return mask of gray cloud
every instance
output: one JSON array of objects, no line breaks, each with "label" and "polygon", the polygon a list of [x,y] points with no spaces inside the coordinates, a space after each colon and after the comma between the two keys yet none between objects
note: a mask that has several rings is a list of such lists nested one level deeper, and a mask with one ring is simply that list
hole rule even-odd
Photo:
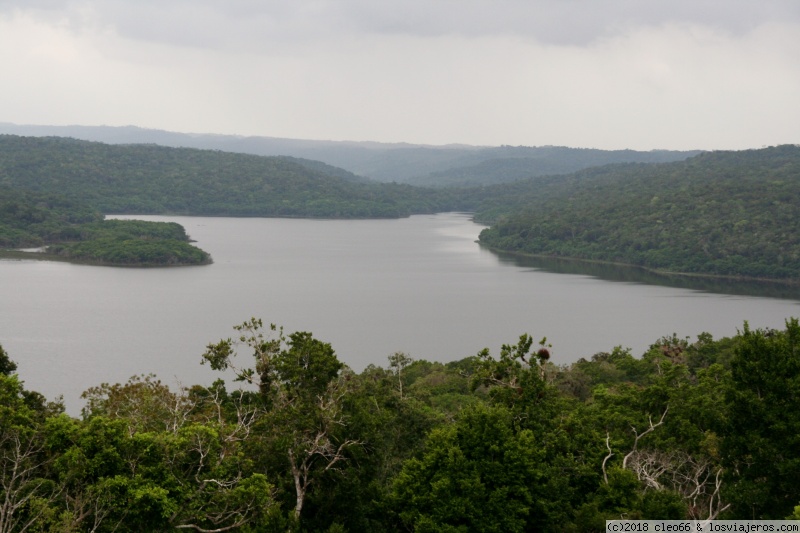
[{"label": "gray cloud", "polygon": [[0,0],[0,60],[14,76],[6,77],[0,120],[20,123],[137,125],[171,130],[310,138],[480,144],[559,144],[613,148],[742,148],[797,141],[800,118],[800,3],[795,0],[673,0],[669,2],[637,0],[340,0],[267,0]]},{"label": "gray cloud", "polygon": [[113,29],[126,38],[199,47],[243,48],[278,43],[306,42],[359,35],[408,35],[426,37],[453,36],[475,37],[504,35],[533,40],[542,44],[582,46],[642,26],[673,24],[701,25],[740,35],[770,21],[800,21],[800,3],[795,0],[679,0],[662,1],[622,0],[418,0],[328,0],[287,2],[283,0],[87,0],[82,2],[67,0],[0,0],[0,10],[34,10],[44,16],[56,16],[68,20],[75,26],[94,24]]}]

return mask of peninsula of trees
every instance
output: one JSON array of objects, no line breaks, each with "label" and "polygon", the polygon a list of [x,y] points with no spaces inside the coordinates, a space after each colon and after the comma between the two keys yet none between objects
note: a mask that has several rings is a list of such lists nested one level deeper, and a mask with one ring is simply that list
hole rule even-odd
[{"label": "peninsula of trees", "polygon": [[[211,259],[207,253],[190,244],[184,228],[176,223],[138,221],[134,220],[105,220],[102,214],[90,208],[84,203],[53,194],[29,192],[0,186],[0,251],[0,257],[66,260],[90,264],[120,266],[166,266],[197,265],[209,263]],[[35,252],[19,249],[36,248]]]},{"label": "peninsula of trees", "polygon": [[356,374],[342,363],[331,346],[307,332],[288,333],[253,318],[236,327],[234,338],[211,342],[199,360],[245,384],[243,390],[230,389],[221,378],[211,384],[172,388],[152,376],[133,377],[125,384],[100,384],[86,391],[82,418],[67,417],[61,405],[25,388],[9,355],[0,348],[0,532],[25,531],[281,531],[481,531],[604,532],[606,519],[800,519],[800,325],[792,318],[782,330],[751,330],[746,323],[735,337],[716,340],[704,333],[693,342],[675,335],[656,340],[640,358],[619,347],[564,367],[551,364],[547,343],[525,334],[493,355],[488,351],[447,364],[416,360],[398,352],[389,357],[388,367],[371,366]]},{"label": "peninsula of trees", "polygon": [[783,280],[800,283],[800,147],[788,145],[758,150],[705,153],[682,162],[648,165],[640,164],[614,165],[590,169],[570,175],[535,179],[499,187],[478,208],[478,218],[493,224],[481,233],[480,242],[494,249],[529,254],[631,264],[655,270],[689,274]]}]

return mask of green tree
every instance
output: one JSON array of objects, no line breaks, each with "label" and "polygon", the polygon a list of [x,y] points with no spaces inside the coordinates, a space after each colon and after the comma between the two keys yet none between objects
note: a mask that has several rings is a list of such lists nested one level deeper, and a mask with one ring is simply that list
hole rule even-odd
[{"label": "green tree", "polygon": [[728,389],[726,398],[729,409],[726,429],[722,443],[722,451],[732,483],[728,492],[736,516],[751,519],[781,519],[791,514],[800,493],[800,326],[797,319],[789,319],[784,330],[752,330],[746,322],[731,367],[731,385]]},{"label": "green tree", "polygon": [[515,345],[502,345],[498,359],[492,358],[488,350],[479,352],[472,386],[487,390],[489,400],[496,406],[506,408],[512,413],[518,427],[531,432],[538,448],[542,483],[538,486],[537,496],[527,519],[527,528],[542,531],[557,531],[571,521],[574,509],[583,503],[590,492],[596,488],[600,478],[599,466],[602,459],[602,441],[590,419],[575,401],[560,394],[557,388],[549,382],[557,370],[550,363],[550,347],[544,338],[534,352],[532,337],[523,334]]},{"label": "green tree", "polygon": [[340,475],[321,486],[309,498],[304,525],[310,529],[326,529],[330,516],[336,516],[341,523],[351,531],[369,531],[393,529],[398,525],[390,520],[389,501],[393,479],[400,471],[405,461],[421,453],[428,434],[432,429],[449,424],[462,405],[481,401],[469,393],[469,378],[461,374],[461,369],[454,366],[413,360],[405,354],[391,354],[389,358],[389,367],[385,369],[371,365],[360,374],[351,377],[351,391],[344,400],[344,411],[348,424],[348,435],[362,444],[347,449],[349,459],[357,468],[348,468],[345,475]]},{"label": "green tree", "polygon": [[0,375],[9,375],[16,371],[17,367],[16,363],[10,359],[7,352],[3,348],[0,344]]},{"label": "green tree", "polygon": [[[328,473],[339,469],[347,459],[346,450],[359,443],[347,435],[343,406],[344,398],[349,394],[351,378],[329,344],[317,340],[309,332],[295,332],[287,337],[273,324],[268,328],[273,335],[263,335],[263,321],[254,318],[234,328],[240,333],[238,341],[227,339],[208,346],[202,358],[216,370],[232,369],[237,379],[257,386],[264,409],[257,426],[259,439],[265,455],[283,457],[294,491],[293,521],[299,523],[309,491],[316,480]],[[254,367],[241,367],[235,360],[235,345],[243,345],[252,351],[255,362]]]},{"label": "green tree", "polygon": [[406,527],[418,531],[463,531],[496,532],[524,531],[543,477],[540,465],[543,453],[531,431],[515,429],[511,412],[504,407],[493,407],[476,404],[465,409],[455,424],[436,429],[430,435],[421,458],[408,460],[394,482],[393,497],[394,507],[401,523]]},{"label": "green tree", "polygon": [[[42,439],[41,426],[45,414],[43,410],[33,408],[28,400],[32,397],[23,387],[17,376],[0,373],[0,533],[8,533],[27,530],[44,520],[53,510],[60,488],[47,474],[52,459],[45,449]],[[14,364],[7,360],[4,365],[9,368]]]},{"label": "green tree", "polygon": [[243,404],[238,396],[230,397],[220,381],[208,388],[173,391],[151,376],[131,378],[127,383],[94,387],[83,395],[88,399],[83,422],[64,417],[48,420],[48,443],[57,458],[56,471],[67,486],[65,496],[77,526],[91,530],[191,529],[198,531],[228,531],[245,525],[260,526],[267,522],[274,503],[274,492],[265,475],[255,471],[243,448],[255,418],[252,407]]}]

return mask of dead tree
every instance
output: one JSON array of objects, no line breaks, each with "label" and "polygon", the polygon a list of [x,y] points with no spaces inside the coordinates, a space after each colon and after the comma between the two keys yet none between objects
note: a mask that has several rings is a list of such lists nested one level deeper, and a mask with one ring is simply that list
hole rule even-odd
[{"label": "dead tree", "polygon": [[623,459],[622,467],[625,469],[630,458],[636,451],[639,442],[641,438],[650,433],[663,424],[666,415],[669,408],[667,405],[658,423],[653,424],[652,417],[648,415],[649,427],[640,434],[635,427],[631,426],[631,429],[635,437],[633,446],[631,450]]},{"label": "dead tree", "polygon": [[[636,452],[640,440],[646,435],[650,433],[663,424],[666,415],[668,411],[668,407],[666,407],[659,421],[654,424],[650,415],[648,417],[649,427],[641,433],[632,425],[631,429],[634,434],[634,442],[631,450],[623,459],[622,468],[625,469],[630,459]],[[610,434],[607,432],[605,443],[607,449],[609,453],[604,459],[602,463],[602,470],[605,483],[608,484],[608,477],[606,467],[607,463],[614,455],[610,445]]]},{"label": "dead tree", "polygon": [[[48,460],[36,433],[22,428],[10,428],[0,433],[0,533],[25,532],[38,523],[48,504],[55,500],[61,490],[40,475]],[[32,511],[30,504],[35,500],[40,500]]]},{"label": "dead tree", "polygon": [[287,452],[296,493],[296,505],[293,513],[296,520],[300,518],[308,489],[318,474],[337,469],[346,459],[346,450],[361,443],[356,440],[347,439],[336,442],[334,435],[336,427],[345,425],[342,409],[343,398],[346,392],[341,379],[330,383],[326,393],[317,397],[318,424],[313,428],[297,428],[294,433],[295,441]]},{"label": "dead tree", "polygon": [[682,451],[664,452],[656,450],[638,450],[630,457],[628,468],[636,474],[638,479],[645,484],[646,489],[661,490],[671,490],[681,495],[687,504],[690,520],[712,520],[731,506],[722,501],[721,494],[723,468],[713,463],[710,458],[704,457],[696,458]]}]

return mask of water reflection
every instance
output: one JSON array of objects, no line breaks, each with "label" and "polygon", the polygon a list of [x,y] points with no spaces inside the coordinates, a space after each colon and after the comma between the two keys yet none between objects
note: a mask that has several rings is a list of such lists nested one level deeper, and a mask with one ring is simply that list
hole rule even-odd
[{"label": "water reflection", "polygon": [[554,273],[585,275],[608,281],[655,285],[687,289],[719,294],[765,297],[796,300],[800,299],[800,287],[771,282],[742,281],[663,274],[656,273],[642,268],[561,258],[534,257],[490,250],[502,263]]}]

